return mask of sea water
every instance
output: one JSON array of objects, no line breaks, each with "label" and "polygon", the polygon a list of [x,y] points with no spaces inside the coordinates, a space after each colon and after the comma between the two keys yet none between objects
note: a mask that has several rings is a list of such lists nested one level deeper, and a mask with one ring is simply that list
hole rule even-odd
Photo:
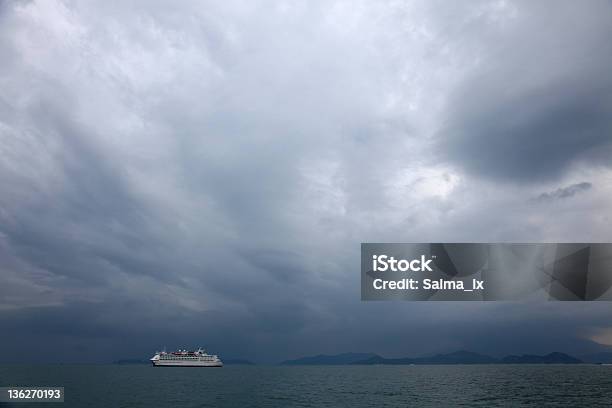
[{"label": "sea water", "polygon": [[[425,365],[403,366],[228,366],[221,368],[158,368],[142,365],[2,365],[0,369],[0,386],[56,386],[65,388],[65,403],[36,403],[30,405],[37,407],[252,407],[369,407],[508,406],[560,406],[583,407],[612,406],[612,366],[598,365]],[[31,404],[15,403],[14,407],[25,407]]]}]

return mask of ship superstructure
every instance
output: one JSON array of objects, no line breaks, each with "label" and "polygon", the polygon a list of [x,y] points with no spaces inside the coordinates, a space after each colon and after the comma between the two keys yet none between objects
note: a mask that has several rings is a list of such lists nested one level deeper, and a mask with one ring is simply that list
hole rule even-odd
[{"label": "ship superstructure", "polygon": [[172,366],[195,367],[221,367],[224,365],[217,355],[212,355],[207,353],[201,347],[195,351],[180,350],[172,352],[161,351],[156,353],[150,360],[154,366]]}]

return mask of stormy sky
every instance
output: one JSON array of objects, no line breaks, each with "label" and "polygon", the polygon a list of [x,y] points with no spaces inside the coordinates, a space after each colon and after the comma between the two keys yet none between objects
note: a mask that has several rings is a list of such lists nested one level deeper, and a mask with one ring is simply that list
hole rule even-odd
[{"label": "stormy sky", "polygon": [[0,361],[106,362],[125,357],[148,358],[156,349],[205,347],[223,356],[270,362],[311,354],[366,350],[393,357],[467,349],[492,354],[562,351],[578,354],[612,347],[612,308],[610,303],[442,302],[360,302],[360,242],[612,242],[612,3],[608,1],[570,2],[547,1],[297,2],[153,2],[0,1]]}]

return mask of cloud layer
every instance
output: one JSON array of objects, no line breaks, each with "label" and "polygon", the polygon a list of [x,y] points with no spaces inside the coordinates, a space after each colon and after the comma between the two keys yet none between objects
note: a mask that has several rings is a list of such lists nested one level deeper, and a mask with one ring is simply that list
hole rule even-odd
[{"label": "cloud layer", "polygon": [[[71,2],[0,2],[0,273],[0,324],[10,329],[0,344],[15,355],[32,347],[53,349],[57,360],[99,360],[146,355],[158,347],[193,347],[199,341],[222,354],[268,362],[310,353],[346,351],[374,351],[389,355],[410,355],[477,347],[493,353],[589,349],[592,330],[607,326],[612,315],[604,305],[456,304],[364,304],[359,301],[359,242],[500,241],[609,241],[611,110],[610,3],[465,2],[456,4],[423,2],[312,2],[307,4],[218,2],[83,4]],[[496,346],[482,340],[495,332]]]}]

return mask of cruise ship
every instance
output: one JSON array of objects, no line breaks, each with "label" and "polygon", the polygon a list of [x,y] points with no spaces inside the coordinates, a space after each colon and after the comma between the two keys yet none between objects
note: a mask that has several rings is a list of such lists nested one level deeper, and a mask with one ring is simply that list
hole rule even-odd
[{"label": "cruise ship", "polygon": [[156,352],[154,356],[150,360],[154,366],[170,366],[193,367],[221,367],[224,365],[217,355],[211,355],[207,353],[203,349],[199,348],[198,350],[194,351],[180,350],[172,352],[168,352],[164,351],[160,352]]}]

